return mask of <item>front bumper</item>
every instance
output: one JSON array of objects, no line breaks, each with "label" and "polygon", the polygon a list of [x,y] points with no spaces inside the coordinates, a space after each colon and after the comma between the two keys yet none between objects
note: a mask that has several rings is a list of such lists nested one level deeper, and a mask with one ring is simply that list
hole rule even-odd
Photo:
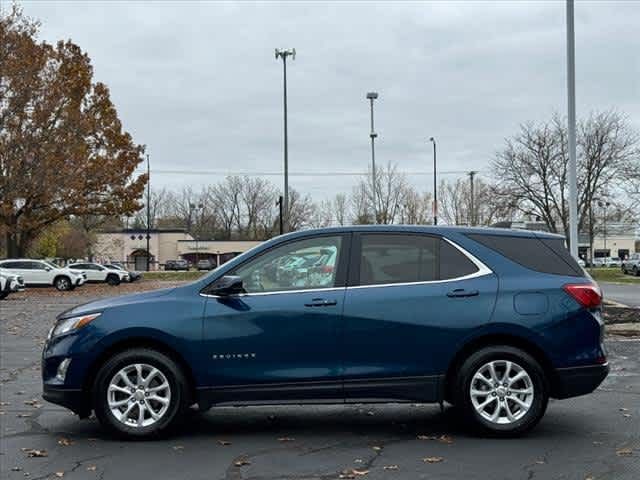
[{"label": "front bumper", "polygon": [[553,397],[560,399],[569,398],[587,394],[592,392],[599,386],[609,373],[609,363],[598,365],[594,365],[578,367],[556,369],[556,383],[553,394]]},{"label": "front bumper", "polygon": [[43,384],[43,399],[49,402],[65,407],[84,418],[89,416],[91,409],[87,398],[83,391],[79,389],[66,389]]}]

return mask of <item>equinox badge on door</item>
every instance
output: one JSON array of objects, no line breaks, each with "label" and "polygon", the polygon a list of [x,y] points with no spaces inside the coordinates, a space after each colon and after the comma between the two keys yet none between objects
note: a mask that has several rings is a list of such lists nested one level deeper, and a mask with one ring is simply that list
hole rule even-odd
[{"label": "equinox badge on door", "polygon": [[256,354],[254,353],[229,353],[225,354],[214,354],[212,355],[212,359],[216,360],[231,359],[247,359],[256,358]]}]

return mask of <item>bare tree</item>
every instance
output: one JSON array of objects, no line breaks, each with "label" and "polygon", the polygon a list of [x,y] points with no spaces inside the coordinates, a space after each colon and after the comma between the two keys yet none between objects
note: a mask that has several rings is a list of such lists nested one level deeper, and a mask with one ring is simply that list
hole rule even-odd
[{"label": "bare tree", "polygon": [[[505,148],[498,153],[492,164],[492,169],[495,182],[491,192],[505,202],[515,205],[521,213],[541,218],[552,232],[563,231],[568,236],[568,161],[566,128],[564,120],[556,115],[551,121],[536,125],[532,123],[522,125],[519,133],[507,140]],[[579,230],[584,230],[589,223],[589,212],[595,197],[605,194],[616,196],[630,209],[638,205],[638,199],[631,196],[625,199],[619,196],[623,192],[633,193],[640,181],[640,154],[638,133],[631,128],[627,119],[615,111],[593,114],[578,124],[578,220]]]},{"label": "bare tree", "polygon": [[408,182],[405,175],[398,170],[397,165],[388,163],[386,167],[379,169],[376,173],[375,197],[376,205],[374,210],[373,205],[374,198],[373,193],[373,179],[370,171],[365,175],[353,191],[352,204],[354,211],[354,223],[371,223],[369,219],[373,220],[373,212],[375,212],[379,224],[392,224],[398,221],[408,188]]}]

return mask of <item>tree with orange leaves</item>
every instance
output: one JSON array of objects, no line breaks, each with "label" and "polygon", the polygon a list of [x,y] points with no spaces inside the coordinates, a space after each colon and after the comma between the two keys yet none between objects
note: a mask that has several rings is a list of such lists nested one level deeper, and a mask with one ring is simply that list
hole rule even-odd
[{"label": "tree with orange leaves", "polygon": [[94,215],[123,215],[133,213],[141,208],[140,199],[147,181],[146,174],[133,178],[134,171],[143,158],[144,146],[135,144],[130,134],[124,131],[105,84],[93,81],[93,69],[88,55],[70,41],[59,41],[55,46],[37,39],[39,23],[24,16],[20,8],[15,6],[8,12],[0,13],[0,230],[5,233],[8,257],[21,256],[41,231],[59,220],[73,216]]}]

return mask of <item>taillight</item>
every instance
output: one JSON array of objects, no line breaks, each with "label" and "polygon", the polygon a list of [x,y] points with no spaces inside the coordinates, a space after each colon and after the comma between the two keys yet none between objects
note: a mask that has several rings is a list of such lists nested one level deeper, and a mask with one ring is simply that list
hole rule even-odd
[{"label": "taillight", "polygon": [[602,301],[602,294],[599,287],[595,284],[589,283],[591,284],[570,284],[564,285],[563,289],[582,306],[589,309],[599,307]]}]

